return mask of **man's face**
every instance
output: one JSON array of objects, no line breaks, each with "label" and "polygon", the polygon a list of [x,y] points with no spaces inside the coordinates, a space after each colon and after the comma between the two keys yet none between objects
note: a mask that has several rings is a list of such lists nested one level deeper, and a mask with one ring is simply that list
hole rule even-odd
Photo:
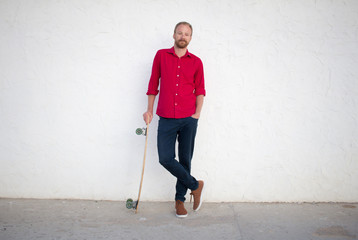
[{"label": "man's face", "polygon": [[179,48],[186,48],[189,44],[191,40],[191,35],[192,33],[190,27],[187,25],[182,24],[178,26],[173,36],[173,37],[175,41],[175,45]]}]

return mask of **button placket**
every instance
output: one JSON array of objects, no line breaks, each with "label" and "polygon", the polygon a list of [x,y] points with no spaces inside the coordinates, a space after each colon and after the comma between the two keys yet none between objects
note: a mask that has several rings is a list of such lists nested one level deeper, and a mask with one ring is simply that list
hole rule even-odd
[{"label": "button placket", "polygon": [[180,77],[181,60],[182,59],[178,59],[177,66],[177,77],[176,82],[175,97],[175,106],[178,106],[177,98],[179,89]]}]

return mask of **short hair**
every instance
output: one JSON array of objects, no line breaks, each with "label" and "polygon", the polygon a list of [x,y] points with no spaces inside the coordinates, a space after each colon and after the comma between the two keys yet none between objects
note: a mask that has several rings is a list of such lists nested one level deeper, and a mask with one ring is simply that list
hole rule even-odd
[{"label": "short hair", "polygon": [[174,34],[175,33],[178,27],[178,26],[182,25],[186,25],[190,27],[191,31],[191,36],[193,33],[193,29],[191,24],[187,22],[183,21],[181,22],[180,22],[177,24],[176,25],[174,30]]}]

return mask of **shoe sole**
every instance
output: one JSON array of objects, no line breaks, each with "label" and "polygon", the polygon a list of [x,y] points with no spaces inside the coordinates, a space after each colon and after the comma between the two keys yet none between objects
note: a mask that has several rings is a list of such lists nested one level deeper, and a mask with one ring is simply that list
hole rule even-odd
[{"label": "shoe sole", "polygon": [[199,210],[202,204],[203,199],[202,195],[203,197],[204,186],[205,188],[205,184],[204,182],[203,186],[200,197],[200,202],[198,207],[196,207],[198,208],[193,211],[197,212]]},{"label": "shoe sole", "polygon": [[176,214],[176,217],[181,218],[185,218],[189,215],[188,214],[184,215],[180,215]]}]

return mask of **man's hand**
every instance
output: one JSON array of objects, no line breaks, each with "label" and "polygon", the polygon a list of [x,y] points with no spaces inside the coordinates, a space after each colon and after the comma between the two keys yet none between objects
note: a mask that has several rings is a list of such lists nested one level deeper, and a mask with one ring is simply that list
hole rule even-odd
[{"label": "man's hand", "polygon": [[196,113],[194,114],[190,117],[197,119],[201,118],[200,117],[200,113]]},{"label": "man's hand", "polygon": [[153,118],[153,107],[155,99],[156,96],[154,95],[148,95],[148,106],[147,111],[143,114],[143,118],[144,120],[147,125],[150,124]]},{"label": "man's hand", "polygon": [[143,114],[143,118],[145,122],[147,125],[150,124],[153,118],[153,113],[149,111],[148,111]]}]

